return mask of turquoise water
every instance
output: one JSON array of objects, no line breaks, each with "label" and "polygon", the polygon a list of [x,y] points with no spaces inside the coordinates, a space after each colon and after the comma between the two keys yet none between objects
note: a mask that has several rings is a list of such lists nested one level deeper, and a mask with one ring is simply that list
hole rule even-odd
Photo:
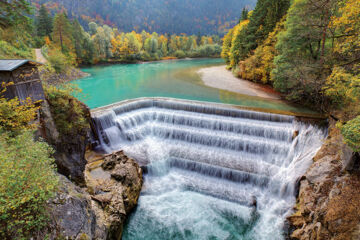
[{"label": "turquoise water", "polygon": [[175,60],[138,64],[121,64],[105,66],[98,66],[87,68],[81,70],[91,75],[74,82],[83,90],[84,96],[78,97],[83,101],[91,108],[95,108],[117,102],[122,100],[143,97],[167,97],[233,104],[250,107],[292,112],[302,112],[311,113],[308,110],[293,106],[278,100],[271,100],[258,97],[253,97],[213,88],[204,85],[200,77],[197,73],[198,69],[205,67],[220,65],[224,64],[222,59],[187,59],[183,60]]}]

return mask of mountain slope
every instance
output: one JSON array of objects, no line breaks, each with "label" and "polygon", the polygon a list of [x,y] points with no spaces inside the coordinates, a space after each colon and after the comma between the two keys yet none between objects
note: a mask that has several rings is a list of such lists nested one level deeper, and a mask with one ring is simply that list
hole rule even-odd
[{"label": "mountain slope", "polygon": [[46,6],[54,12],[65,8],[69,16],[74,16],[79,19],[82,25],[86,27],[88,22],[92,21],[117,27],[122,31],[145,30],[150,32],[155,31],[161,33],[173,33],[178,34],[182,33],[191,34],[204,34],[223,33],[225,29],[234,26],[237,22],[242,8],[247,7],[252,9],[257,0],[191,0],[49,0],[30,0],[34,5],[38,7],[42,4],[46,4]]}]

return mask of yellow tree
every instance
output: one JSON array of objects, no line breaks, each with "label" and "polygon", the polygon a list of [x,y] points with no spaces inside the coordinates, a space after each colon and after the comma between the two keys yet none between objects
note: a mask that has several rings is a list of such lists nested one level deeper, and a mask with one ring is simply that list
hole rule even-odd
[{"label": "yellow tree", "polygon": [[0,129],[14,133],[18,133],[22,130],[34,128],[34,125],[30,123],[36,118],[37,114],[38,107],[32,102],[30,98],[21,104],[18,98],[10,99],[6,99],[3,95],[8,87],[14,84],[12,83],[8,84],[2,83],[0,93]]},{"label": "yellow tree", "polygon": [[228,65],[230,62],[230,52],[232,40],[232,36],[233,36],[234,29],[233,28],[228,31],[228,33],[224,36],[223,40],[223,44],[222,49],[221,56],[226,62]]},{"label": "yellow tree", "polygon": [[247,56],[248,52],[245,45],[244,44],[244,39],[246,35],[245,31],[248,24],[249,24],[249,20],[244,20],[234,27],[234,31],[233,32],[231,45],[230,52],[230,66],[233,67],[237,65],[240,61],[245,59]]},{"label": "yellow tree", "polygon": [[[338,14],[332,17],[330,24],[330,28],[335,32],[334,39],[334,61],[336,64],[333,69],[332,73],[328,78],[324,89],[326,95],[341,106],[358,106],[360,101],[360,1],[356,0],[347,0],[341,2]],[[360,109],[355,110],[351,109],[352,114],[359,114]],[[348,103],[355,103],[356,104],[350,104]]]}]

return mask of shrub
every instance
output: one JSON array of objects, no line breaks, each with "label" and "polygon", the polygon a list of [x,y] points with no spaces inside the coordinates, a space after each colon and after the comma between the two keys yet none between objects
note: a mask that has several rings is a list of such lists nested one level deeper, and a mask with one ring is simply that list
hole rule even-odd
[{"label": "shrub", "polygon": [[5,41],[1,40],[0,41],[0,58],[4,59],[11,58],[19,58],[34,59],[34,51],[30,48],[25,47],[23,46],[18,48]]},{"label": "shrub", "polygon": [[71,66],[71,64],[68,60],[67,58],[60,50],[56,49],[52,49],[48,54],[48,60],[53,68],[55,69],[56,73],[63,73],[67,71]]},{"label": "shrub", "polygon": [[211,57],[220,56],[221,52],[221,47],[219,45],[215,44],[207,44],[199,47],[195,50],[198,54],[198,56],[203,57]]},{"label": "shrub", "polygon": [[185,51],[179,50],[178,50],[174,53],[175,57],[180,58],[185,58],[186,56],[184,52]]},{"label": "shrub", "polygon": [[21,106],[18,98],[10,99],[11,100],[6,99],[3,95],[5,93],[7,85],[8,86],[12,84],[6,84],[2,83],[2,89],[0,92],[0,130],[10,131],[13,134],[15,134],[22,130],[26,129],[30,129],[35,126],[29,122],[33,121],[36,118],[38,107],[36,107],[29,97]]},{"label": "shrub", "polygon": [[345,125],[341,126],[341,132],[347,145],[355,152],[360,152],[360,115],[355,118],[347,122]]},{"label": "shrub", "polygon": [[331,99],[334,105],[339,107],[343,107],[350,104],[360,102],[360,75],[356,75],[348,71],[344,68],[340,67],[334,67],[332,70],[332,74],[327,78],[325,86],[323,88],[325,95]]},{"label": "shrub", "polygon": [[46,201],[53,196],[58,182],[53,163],[55,161],[50,156],[52,152],[51,148],[44,142],[38,142],[34,141],[32,132],[26,131],[20,134],[16,137],[12,138],[6,133],[2,132],[0,135],[0,235],[1,239],[28,239],[47,224],[48,218],[46,214],[45,207]]},{"label": "shrub", "polygon": [[58,130],[62,135],[70,136],[83,135],[82,133],[89,128],[89,124],[87,118],[88,110],[87,112],[86,106],[76,99],[72,94],[79,90],[71,84],[67,84],[60,87],[51,86],[47,86],[44,88],[45,92],[45,96],[51,107],[51,112]]}]

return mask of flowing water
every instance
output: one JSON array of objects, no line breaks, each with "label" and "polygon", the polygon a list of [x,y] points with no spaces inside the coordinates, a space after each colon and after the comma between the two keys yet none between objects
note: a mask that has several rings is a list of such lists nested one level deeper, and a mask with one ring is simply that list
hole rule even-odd
[{"label": "flowing water", "polygon": [[237,109],[229,105],[217,104],[158,98],[150,98],[127,101],[96,110],[92,113],[102,149],[109,152],[122,149],[130,156],[135,158],[141,165],[145,166],[144,185],[136,210],[125,225],[123,240],[154,239],[230,239],[283,239],[284,219],[290,213],[295,201],[296,183],[312,162],[312,158],[321,145],[326,133],[314,126],[298,122],[291,116],[281,115]]},{"label": "flowing water", "polygon": [[142,97],[166,97],[204,101],[233,104],[255,108],[296,113],[308,113],[313,114],[314,112],[308,110],[300,107],[295,107],[282,101],[244,95],[224,90],[208,87],[202,82],[201,77],[197,72],[200,68],[222,65],[224,64],[223,59],[186,59],[180,60],[163,61],[140,64],[121,64],[105,66],[97,66],[89,68],[83,68],[82,71],[89,73],[89,77],[83,78],[73,82],[82,89],[84,95],[79,96],[81,100],[87,104],[90,108],[95,108],[128,99],[132,99]]}]

